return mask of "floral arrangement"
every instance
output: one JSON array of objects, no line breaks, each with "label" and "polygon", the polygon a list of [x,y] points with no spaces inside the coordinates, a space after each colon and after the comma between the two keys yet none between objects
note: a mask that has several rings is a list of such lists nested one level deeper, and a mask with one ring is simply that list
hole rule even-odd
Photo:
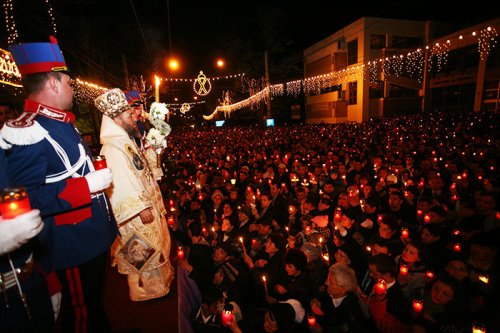
[{"label": "floral arrangement", "polygon": [[150,147],[154,149],[154,150],[157,155],[157,167],[159,167],[160,161],[160,156],[163,151],[163,149],[167,147],[167,143],[166,138],[171,132],[171,127],[165,122],[165,118],[168,113],[169,112],[165,103],[152,102],[149,114],[147,114],[147,118],[152,126],[149,130],[145,138],[145,147],[146,149]]},{"label": "floral arrangement", "polygon": [[157,154],[161,153],[163,149],[167,147],[167,143],[166,138],[171,132],[171,127],[164,121],[167,114],[169,112],[165,103],[152,102],[148,116],[149,121],[153,127],[149,131],[145,139],[145,148],[151,147],[154,148]]}]

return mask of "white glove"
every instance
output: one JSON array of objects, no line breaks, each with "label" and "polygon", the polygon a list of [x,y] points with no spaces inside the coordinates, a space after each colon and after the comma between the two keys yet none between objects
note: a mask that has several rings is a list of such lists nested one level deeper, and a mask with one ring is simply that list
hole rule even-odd
[{"label": "white glove", "polygon": [[62,293],[60,292],[57,293],[51,296],[51,301],[53,309],[54,317],[54,318],[56,322],[60,311],[61,305]]},{"label": "white glove", "polygon": [[112,181],[112,174],[110,168],[106,168],[99,170],[88,173],[85,177],[88,183],[90,193],[94,193],[99,192],[109,187]]},{"label": "white glove", "polygon": [[0,217],[0,255],[10,252],[18,248],[39,233],[42,229],[44,225],[40,216],[40,212],[37,208],[11,219],[5,220]]}]

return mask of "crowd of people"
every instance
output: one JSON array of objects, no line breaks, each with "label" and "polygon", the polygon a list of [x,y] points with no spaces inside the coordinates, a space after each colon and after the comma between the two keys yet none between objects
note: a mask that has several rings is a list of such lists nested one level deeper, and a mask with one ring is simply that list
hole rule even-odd
[{"label": "crowd of people", "polygon": [[166,173],[160,184],[169,216],[169,227],[177,241],[181,328],[182,332],[276,332],[469,332],[473,329],[499,332],[499,267],[500,214],[497,210],[499,144],[498,115],[491,113],[436,112],[374,119],[361,123],[294,125],[272,128],[238,127],[176,131],[169,137],[168,148],[163,160]]}]

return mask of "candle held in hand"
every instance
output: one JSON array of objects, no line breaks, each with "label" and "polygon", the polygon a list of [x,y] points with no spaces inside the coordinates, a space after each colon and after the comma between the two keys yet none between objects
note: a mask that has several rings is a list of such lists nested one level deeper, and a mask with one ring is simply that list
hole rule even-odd
[{"label": "candle held in hand", "polygon": [[31,207],[26,189],[23,187],[14,187],[10,188],[6,188],[0,192],[0,212],[3,219],[6,220],[14,218],[19,215],[30,211]]},{"label": "candle held in hand", "polygon": [[99,155],[92,158],[93,165],[95,169],[96,170],[100,170],[106,168],[107,168],[107,164],[106,159],[104,155]]}]

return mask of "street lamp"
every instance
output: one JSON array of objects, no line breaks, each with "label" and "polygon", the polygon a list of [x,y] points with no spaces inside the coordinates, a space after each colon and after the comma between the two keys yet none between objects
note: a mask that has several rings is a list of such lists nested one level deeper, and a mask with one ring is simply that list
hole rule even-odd
[{"label": "street lamp", "polygon": [[216,63],[217,67],[222,68],[225,66],[225,63],[223,59],[218,59]]},{"label": "street lamp", "polygon": [[168,68],[172,71],[177,71],[179,69],[180,65],[178,60],[174,58],[170,58],[168,61]]}]

